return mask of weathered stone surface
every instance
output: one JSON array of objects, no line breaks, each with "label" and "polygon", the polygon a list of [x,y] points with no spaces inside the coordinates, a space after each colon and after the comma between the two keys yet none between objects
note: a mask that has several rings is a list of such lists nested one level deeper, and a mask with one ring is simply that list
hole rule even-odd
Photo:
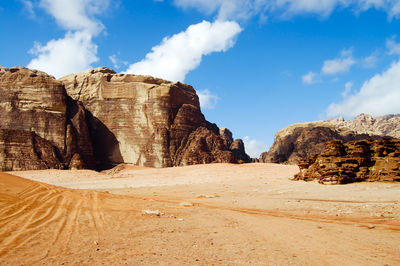
[{"label": "weathered stone surface", "polygon": [[277,132],[275,136],[274,142],[269,151],[261,154],[260,159],[261,162],[284,163],[295,164],[314,153],[322,152],[325,142],[330,140],[337,139],[343,140],[344,142],[369,138],[380,139],[387,136],[394,137],[400,136],[400,116],[387,116],[375,118],[369,115],[361,114],[353,120],[345,121],[343,118],[331,119],[327,121],[319,121],[292,125]]},{"label": "weathered stone surface", "polygon": [[341,117],[336,119],[331,119],[327,121],[333,124],[340,130],[350,130],[358,134],[362,134],[382,136],[389,136],[395,138],[400,138],[400,115],[387,115],[375,118],[370,115],[366,114],[360,114],[352,120],[345,120]]},{"label": "weathered stone surface", "polygon": [[340,140],[327,141],[325,150],[319,154],[315,154],[299,162],[300,173],[294,176],[294,180],[303,180],[307,181],[316,180],[321,183],[326,184],[341,184],[366,181],[370,182],[375,181],[400,181],[400,139],[388,139],[376,140],[369,139],[365,140],[360,140],[344,143]]},{"label": "weathered stone surface", "polygon": [[233,162],[233,156],[222,140],[217,126],[206,121],[200,109],[199,100],[195,91],[191,86],[177,82],[171,82],[146,76],[118,74],[111,70],[103,67],[83,73],[69,75],[59,79],[65,86],[69,95],[76,101],[81,101],[87,110],[87,119],[97,165],[104,169],[123,163],[154,167],[164,167],[199,163],[222,162]]},{"label": "weathered stone surface", "polygon": [[231,147],[231,146],[233,142],[232,132],[228,129],[223,127],[219,129],[219,133],[226,147]]},{"label": "weathered stone surface", "polygon": [[63,165],[58,158],[56,148],[48,141],[38,136],[33,132],[29,132],[20,130],[0,129],[0,171],[36,170],[52,168],[57,169],[62,169]]},{"label": "weathered stone surface", "polygon": [[[68,99],[64,86],[46,73],[21,67],[7,68],[0,67],[0,128],[6,130],[18,130],[25,135],[29,135],[33,132],[51,145],[57,154],[58,163],[62,163],[63,167],[68,167],[72,158],[76,153],[80,154],[85,162],[86,167],[93,168],[94,164],[92,149],[83,106],[71,99]],[[1,159],[6,161],[9,159],[14,162],[18,159],[14,155],[10,155],[3,153]],[[44,164],[33,163],[37,168],[39,164],[43,169],[53,168],[54,164],[48,162]],[[28,137],[27,143],[23,144],[22,139],[18,139],[20,145],[28,147],[32,146],[31,141]],[[16,162],[16,169],[23,170]],[[26,158],[20,158],[21,162]]]},{"label": "weathered stone surface", "polygon": [[0,128],[28,131],[33,131],[39,136],[49,141],[62,150],[64,148],[67,102],[65,90],[62,84],[58,82],[52,77],[43,72],[28,69],[20,67],[15,67],[8,69],[3,68],[4,72],[0,72]]},{"label": "weathered stone surface", "polygon": [[[117,74],[112,70],[105,68],[93,69],[86,73],[73,74],[62,78],[58,81],[43,72],[18,67],[9,69],[0,67],[0,128],[6,130],[17,129],[25,136],[33,134],[37,137],[28,138],[25,144],[21,138],[15,141],[27,150],[28,158],[38,162],[28,169],[65,168],[75,169],[90,168],[106,169],[121,163],[129,163],[143,166],[160,167],[217,162],[236,162],[239,160],[229,148],[232,141],[232,133],[225,128],[220,136],[220,130],[216,125],[206,121],[200,109],[198,97],[193,87],[178,82],[174,83],[153,77]],[[25,156],[23,150],[19,150],[8,142],[9,136],[4,142],[5,147],[13,147],[0,154],[6,168],[15,165],[15,170],[23,170],[26,160],[18,155]],[[31,152],[40,150],[35,143],[43,142],[47,150],[42,152]],[[247,156],[240,147],[240,153],[234,152],[239,157]],[[40,154],[50,154],[49,150],[54,150],[54,156],[47,155],[42,158]],[[70,95],[68,97],[65,87]]]},{"label": "weathered stone surface", "polygon": [[180,147],[176,154],[175,165],[190,165],[197,164],[220,163],[236,163],[237,160],[232,152],[228,150],[224,144],[222,139],[214,132],[204,127],[199,127],[189,135],[187,141],[184,141],[184,145]]},{"label": "weathered stone surface", "polygon": [[231,144],[230,148],[237,159],[239,163],[249,163],[251,162],[251,158],[247,155],[245,151],[245,147],[242,139],[237,139]]}]

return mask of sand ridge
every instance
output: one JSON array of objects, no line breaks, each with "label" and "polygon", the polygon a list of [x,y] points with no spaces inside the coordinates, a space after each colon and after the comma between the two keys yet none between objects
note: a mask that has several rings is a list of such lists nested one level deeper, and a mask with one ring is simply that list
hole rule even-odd
[{"label": "sand ridge", "polygon": [[[234,264],[355,265],[400,264],[400,197],[399,192],[400,184],[393,183],[355,184],[343,186],[324,186],[317,183],[294,182],[289,180],[298,169],[297,167],[271,164],[255,164],[243,165],[213,164],[163,169],[141,169],[126,167],[119,171],[109,174],[86,171],[58,171],[54,170],[19,172],[13,173],[35,180],[29,180],[6,174],[0,175],[0,264],[62,264],[66,265],[87,264],[199,264]],[[160,215],[145,215],[144,210],[159,211]],[[190,203],[189,207],[183,207],[182,202]]]}]

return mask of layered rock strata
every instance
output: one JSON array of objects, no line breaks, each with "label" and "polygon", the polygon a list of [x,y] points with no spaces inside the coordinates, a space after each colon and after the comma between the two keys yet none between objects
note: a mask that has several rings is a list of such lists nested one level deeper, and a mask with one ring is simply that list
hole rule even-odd
[{"label": "layered rock strata", "polygon": [[365,140],[361,140],[344,143],[340,140],[327,141],[325,149],[322,153],[313,155],[299,162],[300,173],[296,174],[293,180],[302,180],[309,181],[316,180],[320,183],[327,184],[342,184],[367,181],[368,182],[378,181],[389,182],[400,181],[400,139],[390,139],[376,140],[369,139]]},{"label": "layered rock strata", "polygon": [[[69,168],[71,160],[75,156],[75,166],[78,153],[81,160],[80,165],[89,168],[94,168],[94,162],[91,144],[88,135],[84,108],[73,100],[68,98],[64,85],[45,73],[20,67],[8,68],[0,67],[0,129],[5,130],[0,137],[0,141],[6,148],[0,152],[3,162],[27,161],[24,154],[16,145],[24,146],[22,137],[15,140],[6,132],[17,132],[24,136],[31,136],[26,138],[26,148],[30,150],[37,137],[46,142],[46,147],[51,144],[56,155],[45,158],[46,163],[33,163],[35,169],[58,168]],[[10,170],[9,163],[0,164],[0,170]],[[21,170],[25,169],[21,165],[26,165],[26,169],[30,169],[27,165],[15,163],[15,169]],[[34,158],[33,153],[28,150],[29,158]],[[53,158],[53,162],[49,162],[50,158]],[[21,158],[16,158],[19,153]]]},{"label": "layered rock strata", "polygon": [[[112,70],[105,68],[94,69],[86,73],[73,74],[57,80],[43,72],[17,67],[8,69],[0,66],[0,127],[3,131],[0,135],[0,170],[17,170],[54,168],[67,169],[96,168],[100,170],[109,168],[121,163],[135,164],[140,166],[163,167],[216,162],[236,163],[246,156],[244,149],[239,153],[229,148],[233,141],[231,132],[227,129],[221,129],[206,120],[201,112],[198,97],[191,86],[177,82],[172,82],[147,76],[117,74]],[[11,132],[18,132],[22,137],[13,136]],[[32,161],[32,166],[28,166],[28,161]]]},{"label": "layered rock strata", "polygon": [[75,100],[82,102],[88,112],[88,123],[97,164],[107,168],[123,163],[154,167],[166,167],[200,163],[223,162],[238,162],[230,150],[225,135],[220,135],[219,127],[206,121],[200,109],[199,100],[195,91],[191,86],[178,82],[172,82],[147,76],[123,74],[118,74],[111,70],[103,67],[84,73],[72,74],[58,80],[64,84],[68,94]]},{"label": "layered rock strata", "polygon": [[0,129],[0,167],[1,171],[37,170],[53,168],[54,169],[63,169],[63,166],[58,157],[56,148],[51,142],[40,137],[33,132],[20,130]]},{"label": "layered rock strata", "polygon": [[400,136],[400,115],[394,115],[375,118],[365,114],[361,114],[353,120],[345,121],[343,118],[331,119],[327,121],[319,121],[292,125],[277,132],[275,136],[274,142],[269,151],[261,154],[260,159],[261,162],[283,163],[295,164],[313,154],[322,152],[326,141],[337,139],[341,140],[345,142],[367,138],[380,139],[387,136],[397,138]]}]

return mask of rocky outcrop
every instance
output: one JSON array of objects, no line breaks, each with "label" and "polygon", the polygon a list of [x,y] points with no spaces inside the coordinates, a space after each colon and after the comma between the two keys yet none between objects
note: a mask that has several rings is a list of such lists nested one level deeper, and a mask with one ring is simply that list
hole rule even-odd
[{"label": "rocky outcrop", "polygon": [[[134,164],[142,166],[161,167],[218,162],[237,163],[245,154],[244,149],[239,153],[230,150],[230,146],[233,141],[231,132],[227,129],[221,131],[216,125],[206,121],[201,111],[197,94],[191,86],[178,82],[172,82],[147,76],[117,74],[112,70],[105,68],[94,69],[86,73],[73,74],[57,80],[43,72],[19,67],[9,69],[0,67],[0,129],[4,130],[0,141],[4,147],[0,154],[3,170],[43,169],[48,168],[76,169],[89,168],[106,169],[122,163]],[[26,142],[21,138],[12,138],[9,130],[16,130],[26,137]],[[34,165],[29,169],[26,158],[30,158]]]},{"label": "rocky outcrop", "polygon": [[316,180],[321,183],[326,184],[342,184],[367,181],[367,182],[380,181],[389,182],[400,181],[400,139],[388,139],[376,140],[369,139],[363,140],[353,141],[346,143],[340,140],[327,141],[325,149],[322,153],[313,155],[299,162],[300,173],[296,174],[293,180],[302,180],[309,181]]},{"label": "rocky outcrop", "polygon": [[[41,169],[52,168],[69,168],[71,160],[77,153],[82,160],[81,164],[88,168],[94,168],[94,162],[91,144],[88,138],[88,129],[83,106],[68,97],[63,84],[45,73],[20,67],[8,68],[0,67],[0,128],[8,132],[18,132],[24,136],[28,136],[24,145],[23,138],[17,138],[14,143],[8,134],[2,134],[8,138],[2,140],[6,148],[2,153],[1,159],[7,162],[1,170],[8,169],[12,160],[15,169],[23,170],[22,165],[26,165],[25,169],[30,169],[25,163],[26,157],[19,158],[21,164],[17,163],[17,155],[25,156],[21,149],[13,153],[16,144],[27,148],[28,158],[36,158],[29,147],[35,147],[34,142],[40,137],[41,142],[46,142],[46,149],[51,149],[47,146],[52,145],[56,156],[42,157],[37,153],[39,159],[33,159],[32,167]],[[46,163],[35,163],[41,160]],[[34,131],[35,137],[31,137]],[[50,162],[51,157],[54,161]]]},{"label": "rocky outcrop", "polygon": [[237,139],[231,144],[230,148],[235,156],[238,160],[239,163],[248,163],[252,162],[252,159],[247,155],[245,151],[245,147],[242,139]]},{"label": "rocky outcrop", "polygon": [[337,139],[341,140],[345,142],[367,138],[380,139],[387,136],[392,137],[398,137],[400,134],[400,116],[387,116],[375,118],[365,114],[361,114],[353,120],[345,121],[343,118],[333,119],[326,121],[319,121],[292,125],[277,132],[275,136],[274,142],[269,151],[261,154],[260,159],[261,162],[283,163],[295,164],[313,154],[322,152],[326,141]]},{"label": "rocky outcrop", "polygon": [[172,82],[147,76],[118,74],[112,70],[102,67],[88,72],[69,75],[58,80],[64,84],[68,94],[75,100],[82,102],[87,110],[87,119],[97,165],[106,168],[125,163],[153,167],[165,167],[200,163],[223,162],[236,162],[237,160],[227,145],[229,141],[225,134],[220,135],[219,127],[206,121],[200,109],[199,100],[195,91],[191,86],[178,82]]},{"label": "rocky outcrop", "polygon": [[175,165],[190,165],[197,164],[220,163],[236,163],[239,161],[235,156],[225,145],[222,139],[219,135],[212,131],[204,127],[199,127],[188,136],[187,141],[183,141],[181,146],[175,154]]},{"label": "rocky outcrop", "polygon": [[63,166],[58,157],[56,149],[51,142],[40,137],[33,132],[31,132],[20,130],[0,129],[0,167],[1,171],[37,170],[50,168],[57,169],[62,169]]},{"label": "rocky outcrop", "polygon": [[363,134],[381,136],[389,136],[395,138],[400,138],[400,115],[387,115],[375,118],[370,115],[366,114],[361,114],[352,120],[344,120],[343,117],[328,120],[328,122],[333,124],[337,128],[340,130],[349,130],[354,132],[358,134]]},{"label": "rocky outcrop", "polygon": [[228,129],[223,127],[219,129],[219,134],[221,137],[223,141],[225,146],[230,148],[234,140],[233,139],[233,135],[231,131]]}]

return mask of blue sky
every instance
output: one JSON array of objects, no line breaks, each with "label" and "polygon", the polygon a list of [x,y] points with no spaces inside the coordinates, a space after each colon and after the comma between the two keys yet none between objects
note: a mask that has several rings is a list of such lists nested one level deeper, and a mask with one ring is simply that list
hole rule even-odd
[{"label": "blue sky", "polygon": [[6,67],[23,66],[42,70],[57,77],[101,66],[107,66],[119,72],[147,74],[173,80],[179,80],[194,86],[201,98],[202,109],[207,119],[231,130],[236,138],[245,138],[247,150],[253,157],[266,150],[272,143],[274,134],[280,129],[294,123],[324,119],[340,116],[350,119],[363,112],[377,116],[400,112],[400,0],[166,0],[144,0],[138,1],[116,0],[11,0],[0,2],[0,64]]}]

